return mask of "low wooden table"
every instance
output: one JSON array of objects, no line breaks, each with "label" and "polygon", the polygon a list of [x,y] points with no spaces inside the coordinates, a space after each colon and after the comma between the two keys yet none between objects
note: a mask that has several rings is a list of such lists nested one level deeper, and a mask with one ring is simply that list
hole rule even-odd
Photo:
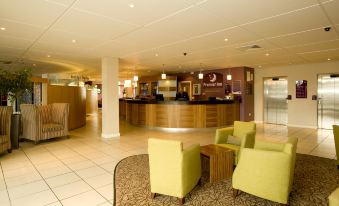
[{"label": "low wooden table", "polygon": [[231,178],[233,173],[233,159],[234,159],[232,150],[219,146],[218,145],[210,144],[211,145],[201,146],[200,150],[202,162],[202,169],[204,172],[209,169],[210,183],[211,183],[219,181],[219,180]]}]

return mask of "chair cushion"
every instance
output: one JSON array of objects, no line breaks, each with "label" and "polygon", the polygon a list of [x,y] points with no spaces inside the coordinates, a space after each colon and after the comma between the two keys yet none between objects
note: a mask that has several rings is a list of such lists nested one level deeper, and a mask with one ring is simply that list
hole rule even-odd
[{"label": "chair cushion", "polygon": [[241,139],[231,135],[229,135],[227,139],[227,144],[235,145],[240,146],[241,144]]},{"label": "chair cushion", "polygon": [[45,132],[51,132],[63,130],[63,125],[59,124],[52,123],[48,123],[46,124],[42,124],[42,131]]},{"label": "chair cushion", "polygon": [[339,204],[339,186],[334,192],[333,191],[329,197],[329,206],[338,206]]}]

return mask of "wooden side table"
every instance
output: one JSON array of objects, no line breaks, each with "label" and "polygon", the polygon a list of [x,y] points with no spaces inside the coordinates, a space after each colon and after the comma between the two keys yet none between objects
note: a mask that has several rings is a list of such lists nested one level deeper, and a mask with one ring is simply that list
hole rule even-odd
[{"label": "wooden side table", "polygon": [[233,159],[234,159],[232,150],[219,146],[218,145],[210,144],[211,145],[201,146],[200,151],[202,158],[202,170],[204,171],[209,170],[210,182],[211,183],[219,181],[219,180],[231,178],[233,173]]}]

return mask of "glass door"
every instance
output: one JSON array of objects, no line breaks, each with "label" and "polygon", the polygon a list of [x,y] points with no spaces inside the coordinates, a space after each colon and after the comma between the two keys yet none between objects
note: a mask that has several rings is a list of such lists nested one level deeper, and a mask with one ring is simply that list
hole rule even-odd
[{"label": "glass door", "polygon": [[287,99],[288,91],[288,83],[287,78],[282,77],[278,78],[273,78],[265,79],[264,82],[264,123],[279,124],[286,125],[288,121],[288,115],[287,111],[288,107],[286,97]]},{"label": "glass door", "polygon": [[325,75],[319,75],[318,78],[318,127],[324,129],[332,129],[332,125],[335,124],[339,125],[339,75],[331,75],[327,74]]}]

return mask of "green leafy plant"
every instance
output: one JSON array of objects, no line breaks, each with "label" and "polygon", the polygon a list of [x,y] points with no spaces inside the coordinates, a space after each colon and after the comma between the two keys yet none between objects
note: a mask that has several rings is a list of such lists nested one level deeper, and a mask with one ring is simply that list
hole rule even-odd
[{"label": "green leafy plant", "polygon": [[8,98],[11,102],[12,103],[19,98],[26,92],[31,91],[32,88],[32,84],[31,79],[32,75],[31,70],[27,69],[23,69],[18,71],[12,72],[6,70],[0,69],[0,95],[8,96]]}]

